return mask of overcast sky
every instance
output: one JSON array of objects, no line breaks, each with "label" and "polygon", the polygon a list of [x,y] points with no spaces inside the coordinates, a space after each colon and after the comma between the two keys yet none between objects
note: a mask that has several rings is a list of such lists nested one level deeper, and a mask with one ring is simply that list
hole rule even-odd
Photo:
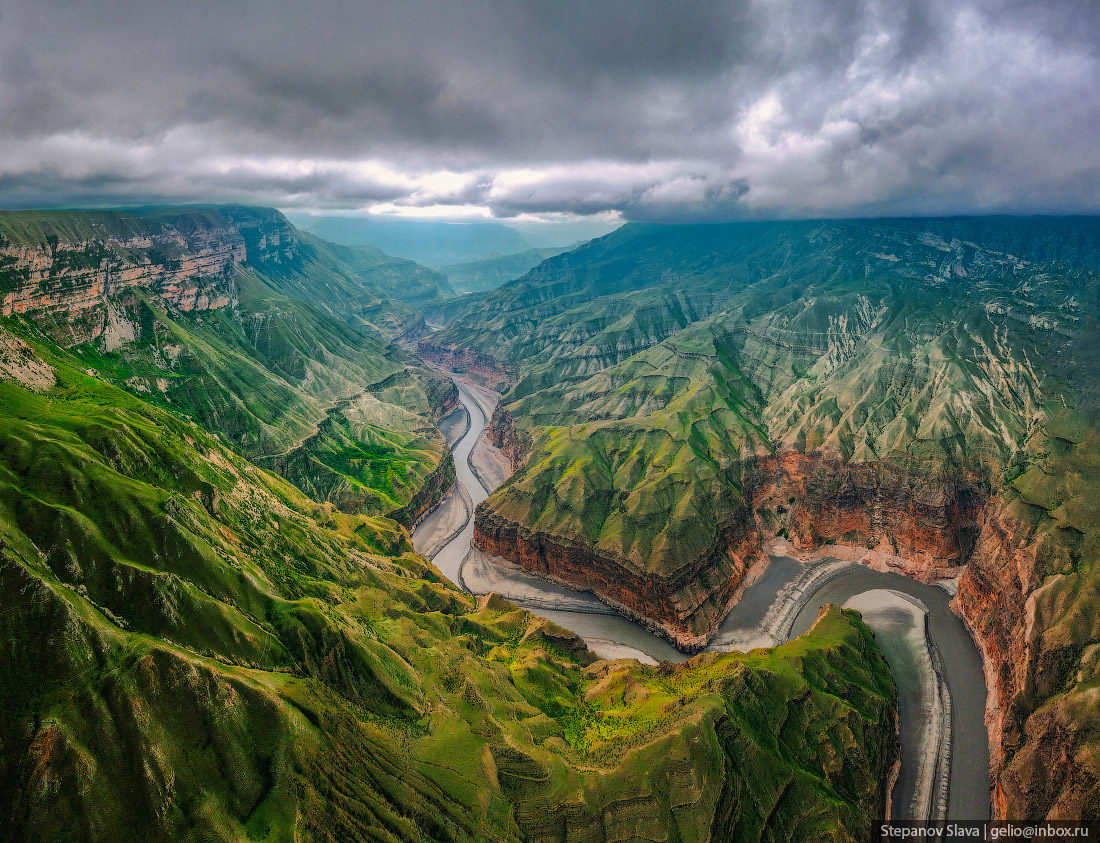
[{"label": "overcast sky", "polygon": [[259,0],[0,0],[0,205],[7,207],[146,201],[250,201],[278,207],[456,217],[564,218],[576,214],[663,220],[994,212],[1100,212],[1100,1],[1056,2],[793,0],[789,2],[712,2],[704,0],[448,0],[263,2]]}]

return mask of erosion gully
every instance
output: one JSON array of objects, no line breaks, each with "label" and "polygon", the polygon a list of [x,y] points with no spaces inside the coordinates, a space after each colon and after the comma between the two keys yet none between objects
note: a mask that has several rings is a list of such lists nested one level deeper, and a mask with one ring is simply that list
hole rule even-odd
[{"label": "erosion gully", "polygon": [[[980,655],[963,622],[950,609],[951,594],[941,586],[923,584],[898,574],[879,572],[855,563],[824,558],[807,564],[773,550],[767,564],[729,612],[707,649],[714,651],[742,650],[781,643],[808,630],[825,603],[857,607],[875,634],[898,685],[901,732],[901,765],[890,796],[893,819],[978,820],[990,817],[988,735],[985,724],[986,682]],[[455,376],[462,407],[441,424],[451,444],[457,473],[457,485],[415,531],[414,542],[448,578],[475,594],[494,592],[581,635],[594,653],[605,658],[631,657],[648,664],[689,658],[662,638],[611,610],[592,594],[564,588],[485,555],[472,546],[474,509],[506,476],[481,436],[499,396]]]}]

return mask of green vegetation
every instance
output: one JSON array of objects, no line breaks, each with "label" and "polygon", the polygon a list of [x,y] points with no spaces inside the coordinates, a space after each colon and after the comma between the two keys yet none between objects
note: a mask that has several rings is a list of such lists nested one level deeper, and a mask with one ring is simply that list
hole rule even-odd
[{"label": "green vegetation", "polygon": [[[346,249],[299,233],[276,211],[232,206],[215,209],[158,209],[135,212],[27,212],[0,216],[5,242],[41,248],[49,254],[48,276],[35,291],[58,290],[30,314],[35,324],[71,345],[86,367],[149,401],[188,416],[261,465],[277,471],[319,500],[330,501],[346,511],[393,515],[410,524],[453,480],[453,464],[433,420],[455,400],[454,387],[383,338],[420,322],[409,306],[391,300],[382,289],[446,280],[417,265],[367,250]],[[172,282],[151,274],[147,282],[104,293],[111,279],[134,268],[167,267],[177,272],[186,260],[196,275]],[[178,288],[190,285],[221,305],[184,307]],[[85,303],[66,284],[101,297]]]},{"label": "green vegetation", "polygon": [[[523,450],[523,467],[481,507],[485,524],[511,523],[563,548],[589,547],[625,573],[643,570],[663,577],[686,612],[689,631],[704,631],[717,618],[699,596],[720,588],[701,561],[738,548],[727,537],[739,523],[753,535],[896,549],[903,528],[930,544],[960,524],[956,561],[971,559],[972,621],[995,660],[1005,708],[1003,787],[1015,816],[1076,816],[1096,805],[1098,757],[1094,693],[1100,685],[1099,496],[1100,470],[1100,221],[1095,218],[992,218],[984,219],[825,221],[689,226],[632,225],[548,261],[496,291],[466,301],[451,323],[425,342],[474,348],[519,372],[503,401],[505,434]],[[771,454],[810,454],[805,477],[787,478]],[[1053,742],[1070,747],[1065,764],[1049,765],[1041,749]],[[865,467],[866,486],[857,489],[851,467]],[[893,501],[885,479],[904,478]],[[856,525],[818,535],[850,516]],[[814,497],[820,522],[806,515]]]},{"label": "green vegetation", "polygon": [[741,516],[752,457],[780,450],[819,451],[845,462],[881,461],[918,473],[970,478],[986,489],[1017,451],[1045,397],[1071,393],[1059,356],[1079,349],[1089,335],[1080,311],[1097,278],[1085,269],[1056,273],[946,238],[954,223],[930,223],[922,241],[909,223],[779,223],[686,227],[631,226],[541,265],[531,274],[468,306],[466,313],[430,341],[474,346],[521,369],[504,405],[531,453],[524,467],[488,504],[494,512],[531,529],[590,545],[632,569],[645,568],[673,579],[715,550],[724,531]]},{"label": "green vegetation", "polygon": [[5,365],[0,383],[0,806],[7,834],[22,840],[553,840],[602,839],[605,824],[686,840],[863,839],[883,800],[882,783],[895,755],[893,685],[869,631],[853,614],[830,610],[808,636],[771,653],[699,658],[679,668],[598,662],[575,636],[493,597],[476,605],[411,550],[407,532],[391,520],[343,513],[250,463],[201,426],[87,372],[86,349],[63,350],[25,324],[4,326]]}]

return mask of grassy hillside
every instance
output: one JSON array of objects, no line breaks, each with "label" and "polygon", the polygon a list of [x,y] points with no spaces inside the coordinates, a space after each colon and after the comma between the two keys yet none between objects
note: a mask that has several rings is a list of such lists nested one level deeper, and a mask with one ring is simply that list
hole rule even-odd
[{"label": "grassy hillside", "polygon": [[420,323],[420,314],[409,302],[422,303],[430,299],[446,298],[453,295],[446,278],[411,261],[392,257],[376,249],[347,247],[328,242],[293,227],[280,212],[271,209],[232,206],[220,209],[241,230],[248,253],[248,263],[276,290],[290,297],[306,301],[345,321],[392,337],[405,332]]},{"label": "grassy hillside", "polygon": [[[518,381],[505,398],[504,407],[531,451],[524,468],[488,505],[536,530],[582,540],[628,563],[673,576],[715,545],[722,530],[744,505],[744,460],[778,450],[818,451],[843,461],[885,461],[912,471],[971,477],[988,488],[1012,460],[1043,402],[1070,392],[1059,358],[1077,353],[1088,337],[1083,301],[1096,289],[1096,276],[1085,270],[1058,270],[1026,264],[987,250],[915,240],[904,230],[855,224],[795,224],[689,228],[682,241],[661,228],[625,229],[547,264],[478,303],[429,342],[470,344],[519,367]],[[586,248],[600,257],[583,263]]]},{"label": "grassy hillside", "polygon": [[[80,319],[95,327],[72,346],[87,366],[126,389],[198,421],[248,457],[280,473],[319,500],[332,501],[344,510],[393,515],[410,524],[452,482],[454,465],[433,421],[455,401],[454,388],[383,338],[420,322],[412,307],[383,293],[376,283],[421,295],[442,278],[415,264],[376,253],[335,246],[295,231],[277,211],[227,206],[219,209],[159,209],[139,212],[20,212],[3,216],[9,249],[20,247],[49,265],[44,278],[25,278],[18,302],[24,317],[56,337],[70,338],[69,326]],[[144,274],[134,284],[114,283],[131,265]],[[157,266],[177,273],[157,283]],[[198,292],[186,297],[175,290],[193,286]],[[42,296],[45,285],[56,286],[56,292]],[[219,300],[204,290],[217,289]]]},{"label": "grassy hillside", "polygon": [[[1090,564],[1100,522],[1088,508],[1099,482],[1096,419],[1100,418],[1100,220],[1092,218],[992,218],[731,224],[714,226],[630,226],[544,263],[524,277],[475,300],[441,332],[423,341],[431,348],[473,347],[518,371],[493,428],[500,442],[517,453],[523,467],[479,511],[486,535],[503,548],[513,533],[523,539],[520,556],[540,546],[603,565],[595,587],[640,574],[658,574],[674,599],[664,618],[694,634],[712,627],[719,615],[699,593],[717,593],[738,570],[712,561],[742,550],[726,537],[736,523],[763,539],[780,533],[809,548],[836,541],[902,555],[924,572],[971,562],[959,604],[995,663],[1004,714],[999,805],[1009,816],[1076,815],[1095,798],[1095,717],[1072,720],[1094,691],[1100,635],[1091,606],[1100,577]],[[1074,748],[1065,764],[1042,766],[1040,745],[1058,733]]]},{"label": "grassy hillside", "polygon": [[771,652],[699,658],[677,668],[596,661],[575,636],[493,597],[476,605],[410,549],[408,534],[391,520],[342,513],[244,460],[204,428],[89,374],[80,350],[65,352],[28,327],[12,322],[0,329],[0,641],[0,801],[5,837],[22,840],[603,840],[606,830],[644,830],[658,839],[768,840],[863,839],[882,806],[884,776],[896,756],[894,685],[869,631],[853,614],[831,609],[807,636]]},{"label": "grassy hillside", "polygon": [[92,343],[74,348],[82,360],[106,377],[157,404],[181,412],[213,430],[258,463],[279,472],[319,500],[328,500],[346,510],[388,515],[408,506],[429,482],[444,489],[453,473],[448,452],[433,419],[453,398],[451,384],[425,370],[403,352],[376,336],[364,334],[303,303],[276,293],[247,268],[236,276],[237,306],[199,314],[170,313],[155,299],[138,296],[118,308],[132,323],[135,340],[108,354]]}]

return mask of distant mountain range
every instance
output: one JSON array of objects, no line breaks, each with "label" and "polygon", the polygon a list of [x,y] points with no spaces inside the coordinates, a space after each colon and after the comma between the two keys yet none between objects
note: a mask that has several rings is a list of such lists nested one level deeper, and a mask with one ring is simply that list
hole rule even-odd
[{"label": "distant mountain range", "polygon": [[417,220],[385,219],[370,217],[323,217],[300,220],[307,231],[332,242],[349,246],[369,246],[395,256],[404,257],[433,268],[483,259],[495,255],[509,255],[531,250],[534,246],[515,230],[499,223],[480,222],[458,223]]},{"label": "distant mountain range", "polygon": [[486,292],[497,288],[507,282],[520,277],[547,259],[573,247],[548,247],[536,248],[514,254],[493,256],[474,261],[441,267],[438,271],[447,278],[454,290],[461,293]]}]

